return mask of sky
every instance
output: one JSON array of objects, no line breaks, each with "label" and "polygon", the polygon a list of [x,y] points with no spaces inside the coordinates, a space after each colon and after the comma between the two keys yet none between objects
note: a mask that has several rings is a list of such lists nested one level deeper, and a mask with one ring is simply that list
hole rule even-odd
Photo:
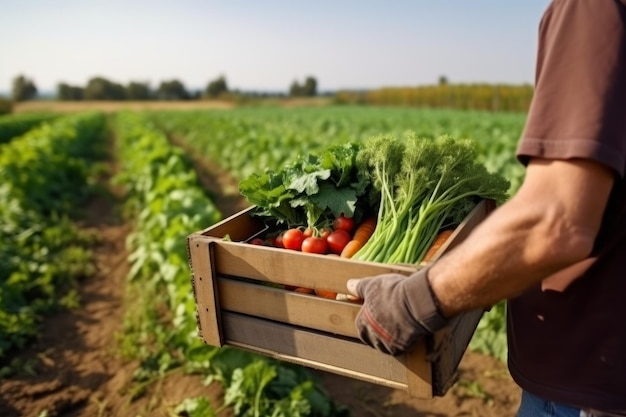
[{"label": "sky", "polygon": [[224,75],[231,90],[286,92],[293,81],[303,82],[307,76],[316,77],[319,91],[433,84],[443,75],[451,82],[533,83],[538,25],[549,0],[358,0],[185,0],[163,1],[105,0],[0,0],[0,92],[10,92],[12,81],[19,74],[33,80],[39,91],[55,91],[59,81],[83,87],[91,77],[101,76],[124,85],[131,81],[148,82],[154,89],[163,80],[179,79],[190,89],[204,89],[211,80]]}]

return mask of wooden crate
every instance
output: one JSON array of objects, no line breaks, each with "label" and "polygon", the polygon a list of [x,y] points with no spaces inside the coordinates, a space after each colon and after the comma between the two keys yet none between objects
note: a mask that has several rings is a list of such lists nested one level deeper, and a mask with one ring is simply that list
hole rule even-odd
[{"label": "wooden crate", "polygon": [[[347,279],[393,272],[408,275],[418,269],[408,266],[366,262],[241,243],[263,230],[263,224],[250,215],[250,208],[187,238],[199,329],[202,338],[208,345],[237,347],[294,363],[406,391],[412,396],[426,398],[444,395],[456,379],[458,365],[484,311],[474,311],[458,316],[446,327],[417,345],[413,351],[399,356],[385,355],[359,341],[354,322],[361,305],[345,301],[338,301],[247,282],[253,280],[346,293]],[[463,240],[495,207],[492,201],[481,201],[434,256],[434,260]],[[222,240],[228,234],[231,240]]]}]

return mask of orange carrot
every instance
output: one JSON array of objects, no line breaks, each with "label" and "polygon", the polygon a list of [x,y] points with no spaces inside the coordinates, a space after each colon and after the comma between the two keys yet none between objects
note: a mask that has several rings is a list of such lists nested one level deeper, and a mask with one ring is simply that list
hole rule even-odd
[{"label": "orange carrot", "polygon": [[337,293],[335,292],[324,290],[315,289],[314,291],[317,296],[334,300],[336,299]]},{"label": "orange carrot", "polygon": [[342,251],[340,256],[344,258],[350,258],[364,246],[372,235],[376,226],[377,217],[371,216],[362,221],[356,230],[351,241],[347,243]]},{"label": "orange carrot", "polygon": [[423,258],[422,263],[427,263],[431,261],[433,257],[439,249],[447,240],[453,232],[453,230],[449,229],[443,231],[439,233],[433,242]]}]

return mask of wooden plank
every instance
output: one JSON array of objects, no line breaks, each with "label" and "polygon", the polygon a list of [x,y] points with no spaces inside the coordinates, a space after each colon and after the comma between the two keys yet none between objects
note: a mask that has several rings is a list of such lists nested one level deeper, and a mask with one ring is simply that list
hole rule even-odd
[{"label": "wooden plank", "polygon": [[346,284],[348,279],[364,277],[393,272],[408,275],[416,271],[416,267],[357,261],[334,256],[305,253],[282,249],[232,242],[218,241],[215,249],[216,261],[216,270],[218,274],[242,277],[269,282],[327,290],[343,293],[347,293]]},{"label": "wooden plank", "polygon": [[218,289],[220,297],[220,304],[223,310],[227,310],[314,329],[334,334],[357,338],[358,336],[354,322],[360,308],[359,304],[328,299],[269,287],[257,284],[253,284],[225,278],[218,278]]},{"label": "wooden plank", "polygon": [[237,213],[236,213],[204,230],[200,233],[204,236],[211,237],[221,240],[227,235],[229,235],[232,241],[244,241],[248,239],[253,235],[263,230],[263,225],[260,219],[251,217],[250,213],[255,207],[250,207]]},{"label": "wooden plank", "polygon": [[[350,377],[400,389],[407,390],[406,355],[396,356],[386,355],[354,339],[334,337],[299,328],[235,313],[223,312],[224,333],[226,344],[246,349],[284,360],[336,373]],[[415,370],[416,375],[422,375],[412,380],[414,392],[427,398],[432,397],[432,389],[428,381],[431,376],[421,374],[423,368]]]},{"label": "wooden plank", "polygon": [[483,310],[480,309],[465,313],[452,320],[447,327],[438,332],[433,336],[431,352],[429,358],[433,363],[433,380],[432,382],[434,395],[444,395],[457,379],[457,369],[470,342],[476,328],[483,314]]},{"label": "wooden plank", "polygon": [[410,352],[406,353],[406,367],[407,391],[409,395],[421,398],[429,398],[433,397],[432,373],[432,364],[428,360],[426,343],[420,343]]},{"label": "wooden plank", "polygon": [[189,236],[187,244],[190,260],[190,264],[192,271],[192,279],[196,301],[198,318],[199,331],[202,338],[207,344],[215,346],[222,346],[220,311],[218,300],[216,293],[216,281],[213,275],[213,270],[211,260],[210,247],[211,241],[198,234]]}]

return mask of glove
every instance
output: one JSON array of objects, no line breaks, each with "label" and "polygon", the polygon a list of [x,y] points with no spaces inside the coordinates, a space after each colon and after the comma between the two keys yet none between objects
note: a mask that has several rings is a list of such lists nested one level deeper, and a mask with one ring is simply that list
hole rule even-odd
[{"label": "glove", "polygon": [[398,355],[409,349],[420,339],[433,333],[446,325],[447,319],[442,316],[437,307],[437,303],[428,280],[428,266],[408,276],[397,274],[387,274],[356,280],[356,288],[350,280],[348,284],[364,302],[356,318],[355,322],[360,339],[365,343],[387,354]]}]

